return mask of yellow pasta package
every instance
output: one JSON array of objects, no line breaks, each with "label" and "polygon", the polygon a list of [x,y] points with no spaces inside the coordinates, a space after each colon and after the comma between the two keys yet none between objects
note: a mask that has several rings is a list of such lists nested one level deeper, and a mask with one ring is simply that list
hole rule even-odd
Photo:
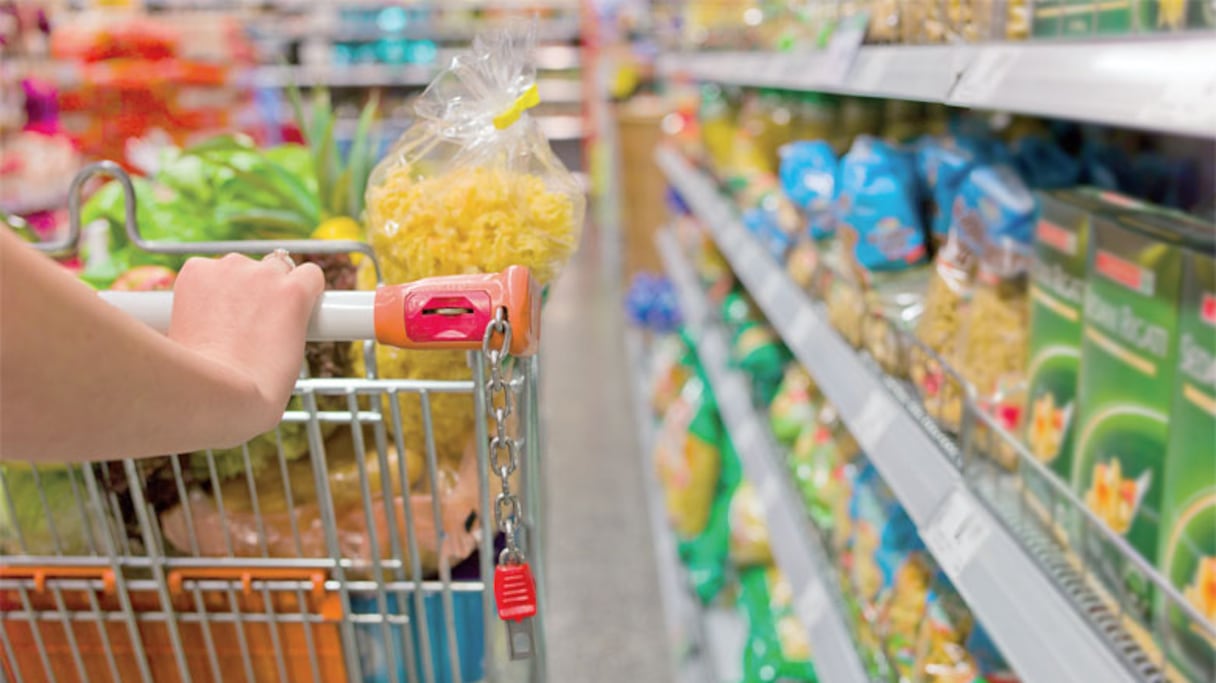
[{"label": "yellow pasta package", "polygon": [[[586,203],[576,180],[556,156],[529,112],[539,101],[533,61],[534,31],[502,32],[477,37],[469,51],[457,55],[420,96],[415,106],[416,119],[371,173],[366,196],[366,226],[386,284],[401,283],[438,275],[497,272],[511,265],[527,266],[542,287],[553,283],[578,246]],[[376,369],[382,377],[466,380],[472,375],[463,351],[416,351],[377,346]],[[435,439],[440,461],[457,462],[474,427],[473,403],[464,395],[438,394],[430,397]],[[418,396],[401,394],[406,448],[424,449],[424,436]],[[375,270],[366,261],[360,268],[359,287],[366,289],[376,286]],[[361,344],[354,348],[356,370],[367,367]]]}]

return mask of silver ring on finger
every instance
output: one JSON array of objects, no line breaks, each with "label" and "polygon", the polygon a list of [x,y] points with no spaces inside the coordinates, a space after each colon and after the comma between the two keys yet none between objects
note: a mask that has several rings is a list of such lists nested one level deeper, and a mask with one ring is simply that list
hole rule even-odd
[{"label": "silver ring on finger", "polygon": [[295,262],[287,250],[282,248],[278,248],[268,254],[266,260],[271,260],[280,263],[286,267],[285,272],[290,273],[296,266]]}]

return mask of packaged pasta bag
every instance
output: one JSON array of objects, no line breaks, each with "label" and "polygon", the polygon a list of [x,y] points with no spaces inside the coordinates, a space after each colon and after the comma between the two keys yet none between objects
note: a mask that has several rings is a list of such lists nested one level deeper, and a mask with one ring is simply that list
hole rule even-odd
[{"label": "packaged pasta bag", "polygon": [[754,401],[763,406],[769,406],[776,394],[783,377],[786,365],[791,357],[789,350],[782,342],[776,331],[768,323],[750,322],[742,325],[734,337],[732,348],[733,361],[750,378]]},{"label": "packaged pasta bag", "polygon": [[743,683],[768,683],[776,681],[791,683],[816,683],[818,679],[812,660],[811,646],[805,626],[795,615],[793,587],[777,568],[769,566],[746,569],[740,573],[740,594],[739,603],[746,619],[748,631],[742,657]]},{"label": "packaged pasta bag", "polygon": [[978,626],[963,600],[942,572],[938,571],[927,595],[917,631],[911,675],[911,679],[935,683],[972,683],[988,673],[981,671],[969,650],[970,640],[967,634],[974,633]]},{"label": "packaged pasta bag", "polygon": [[730,439],[724,433],[719,446],[721,466],[713,501],[704,530],[694,538],[681,541],[676,548],[679,556],[687,568],[689,579],[695,593],[703,604],[710,604],[725,585],[726,575],[726,566],[732,543],[732,500],[742,481],[741,463]]},{"label": "packaged pasta bag", "polygon": [[[1032,255],[1032,238],[1037,216],[1037,201],[1013,170],[1004,166],[980,166],[973,173],[973,187],[984,189],[986,198],[981,198],[979,204],[985,217],[985,227],[981,241],[971,246],[979,255],[971,299],[964,315],[957,348],[957,370],[974,391],[982,408],[993,414],[1006,430],[1014,433],[1020,425],[1025,381],[1030,309],[1028,279]],[[1006,466],[1011,465],[1014,457],[1011,449],[997,444],[993,440],[981,438],[978,442]]]},{"label": "packaged pasta bag", "polygon": [[974,255],[964,248],[960,239],[953,232],[935,258],[924,300],[924,307],[913,331],[920,345],[908,349],[908,366],[909,374],[927,412],[941,424],[949,429],[957,429],[962,415],[962,386],[952,373],[956,340],[961,322],[961,313],[969,299],[972,287]]},{"label": "packaged pasta bag", "polygon": [[[985,277],[992,285],[983,296],[983,306],[991,312],[991,305],[1013,296],[1018,291],[1025,296],[1025,276],[1036,207],[1034,199],[1013,170],[1007,166],[981,164],[970,171],[953,200],[951,211],[952,221],[945,245],[937,254],[922,313],[914,333],[928,351],[917,348],[911,350],[910,372],[927,410],[945,429],[956,430],[961,420],[965,388],[954,375],[967,362],[959,357],[963,340],[961,333],[973,297],[981,259],[986,258]],[[1027,309],[1015,314],[1017,307],[1027,305],[1023,297],[1021,305],[1011,300],[998,308],[1022,318],[1021,352],[1024,356]],[[976,317],[978,326],[998,328]],[[983,332],[970,347],[982,344]],[[1001,329],[1009,329],[1010,321],[1001,321]],[[1013,288],[1001,290],[1002,281]]]},{"label": "packaged pasta bag", "polygon": [[695,361],[691,347],[686,338],[686,333],[681,330],[680,334],[666,335],[655,340],[649,373],[651,407],[656,419],[666,415],[670,407],[679,397],[683,387],[693,372]]},{"label": "packaged pasta bag", "polygon": [[685,384],[680,397],[669,408],[660,428],[654,449],[655,466],[664,492],[668,516],[678,536],[684,540],[698,536],[706,527],[718,483],[721,466],[719,448],[722,437],[722,426],[712,394],[700,376],[694,374]]},{"label": "packaged pasta bag", "polygon": [[729,548],[730,557],[735,567],[745,567],[772,564],[772,558],[768,531],[765,523],[763,503],[754,487],[748,482],[744,481],[737,486],[731,498],[729,510],[730,541]]},{"label": "packaged pasta bag", "polygon": [[921,285],[909,282],[927,257],[913,162],[910,155],[876,138],[862,136],[842,160],[837,200],[838,222],[834,253],[830,261],[837,274],[826,292],[829,320],[853,346],[862,346],[869,309],[878,310],[879,301],[898,300],[898,294],[910,288],[914,291]]},{"label": "packaged pasta bag", "polygon": [[805,429],[813,425],[816,409],[820,398],[818,388],[810,374],[799,363],[790,363],[786,369],[783,378],[769,410],[770,424],[774,435],[780,444],[791,447]]},{"label": "packaged pasta bag", "polygon": [[789,199],[807,217],[807,231],[814,240],[827,238],[833,233],[835,220],[834,204],[839,160],[830,143],[824,140],[802,140],[785,145],[779,150],[780,160],[779,175],[783,191]]},{"label": "packaged pasta bag", "polygon": [[[538,103],[532,33],[499,32],[477,37],[471,49],[454,57],[416,101],[414,121],[371,173],[366,193],[366,226],[386,283],[395,284],[438,275],[498,272],[511,265],[526,265],[541,286],[552,284],[578,245],[586,205],[576,180],[556,157],[528,110]],[[377,345],[375,362],[381,377],[468,380],[471,376],[464,351],[406,350]],[[465,436],[473,430],[473,403],[466,394],[431,394],[430,399],[436,445],[441,461],[459,460]],[[401,392],[406,448],[425,449],[419,399],[414,392]],[[370,289],[377,285],[372,265],[365,260],[359,271],[359,288]],[[354,346],[356,373],[365,369],[362,344]]]}]

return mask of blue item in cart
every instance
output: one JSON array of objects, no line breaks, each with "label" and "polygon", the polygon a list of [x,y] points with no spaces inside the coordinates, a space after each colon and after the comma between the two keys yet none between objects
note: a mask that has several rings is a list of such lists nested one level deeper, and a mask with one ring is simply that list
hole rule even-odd
[{"label": "blue item in cart", "polygon": [[[389,642],[385,643],[384,632],[380,623],[358,623],[355,627],[355,635],[364,683],[385,683],[413,680],[406,672],[406,653],[413,655],[413,675],[418,680],[429,680],[423,670],[420,627],[426,629],[435,683],[472,683],[483,680],[485,644],[482,595],[480,591],[452,590],[452,613],[461,680],[456,679],[450,660],[448,635],[440,593],[428,593],[423,597],[425,620],[418,616],[412,593],[405,596],[406,609],[400,609],[397,592],[388,594],[386,615],[408,617],[408,623],[392,623],[388,628]],[[376,594],[351,594],[351,611],[355,614],[381,614]]]},{"label": "blue item in cart", "polygon": [[839,161],[830,143],[822,140],[792,142],[780,148],[780,181],[786,196],[808,216],[808,232],[815,240],[830,236],[834,229],[834,209]]},{"label": "blue item in cart", "polygon": [[1005,249],[1012,249],[1012,253],[1028,253],[1037,216],[1037,202],[1015,170],[1008,166],[983,164],[972,169],[963,183],[954,201],[951,212],[956,234],[966,248],[973,254],[985,254],[992,245]]},{"label": "blue item in cart", "polygon": [[857,138],[850,150],[841,161],[837,195],[838,231],[848,231],[854,242],[854,256],[859,263],[870,271],[900,270],[922,262],[927,255],[920,216],[915,174],[909,157],[878,138],[863,135]]},{"label": "blue item in cart", "polygon": [[792,245],[792,237],[781,229],[774,213],[763,208],[755,207],[743,212],[741,217],[744,225],[757,239],[770,255],[779,262],[783,262],[786,253]]},{"label": "blue item in cart", "polygon": [[1014,150],[1014,165],[1021,174],[1023,179],[1031,189],[1048,190],[1075,186],[1079,179],[1081,167],[1079,162],[1068,154],[1055,142],[1039,136],[1027,136],[1016,142]]}]

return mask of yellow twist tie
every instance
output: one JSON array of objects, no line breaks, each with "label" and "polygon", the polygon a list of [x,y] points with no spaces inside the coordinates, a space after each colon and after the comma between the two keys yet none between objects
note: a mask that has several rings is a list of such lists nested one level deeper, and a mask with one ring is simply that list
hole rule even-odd
[{"label": "yellow twist tie", "polygon": [[503,130],[514,124],[526,110],[536,106],[540,103],[539,91],[536,84],[533,84],[517,98],[510,107],[494,117],[493,122],[496,129]]}]

